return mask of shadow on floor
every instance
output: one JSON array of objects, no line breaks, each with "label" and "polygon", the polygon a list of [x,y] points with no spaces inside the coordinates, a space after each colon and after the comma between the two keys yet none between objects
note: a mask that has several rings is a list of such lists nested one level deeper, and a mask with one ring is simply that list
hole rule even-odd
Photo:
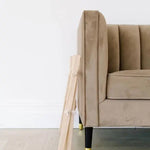
[{"label": "shadow on floor", "polygon": [[[108,128],[100,128],[98,129],[94,129],[93,132],[93,146],[92,150],[150,150],[150,129],[142,128]],[[84,150],[84,130],[82,131],[77,130],[79,129],[74,129],[73,142],[73,150]]]}]

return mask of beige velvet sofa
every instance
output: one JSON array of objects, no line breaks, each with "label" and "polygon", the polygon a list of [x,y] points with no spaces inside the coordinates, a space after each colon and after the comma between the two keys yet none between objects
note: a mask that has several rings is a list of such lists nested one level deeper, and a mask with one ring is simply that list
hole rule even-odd
[{"label": "beige velvet sofa", "polygon": [[[86,131],[86,141],[88,138],[88,143],[92,132],[91,127],[107,127],[114,126],[112,127],[129,126],[150,126],[150,25],[110,25],[106,24],[105,18],[100,12],[96,11],[84,11],[81,18],[78,31],[78,52],[81,56],[81,62],[79,74],[79,81],[78,94],[79,114],[82,122],[85,127]],[[90,149],[91,146],[87,144],[86,149]]]}]

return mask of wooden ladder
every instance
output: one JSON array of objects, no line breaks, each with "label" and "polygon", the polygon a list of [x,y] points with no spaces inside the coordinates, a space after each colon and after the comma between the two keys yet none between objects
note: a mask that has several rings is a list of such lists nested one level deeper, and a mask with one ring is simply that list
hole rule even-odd
[{"label": "wooden ladder", "polygon": [[70,62],[70,70],[68,80],[67,88],[65,98],[64,106],[61,120],[60,129],[60,134],[59,139],[58,150],[71,150],[72,141],[73,127],[74,117],[74,113],[76,106],[76,100],[75,100],[77,85],[77,77],[79,69],[80,63],[80,56],[78,55],[74,55],[76,56],[72,56]]}]

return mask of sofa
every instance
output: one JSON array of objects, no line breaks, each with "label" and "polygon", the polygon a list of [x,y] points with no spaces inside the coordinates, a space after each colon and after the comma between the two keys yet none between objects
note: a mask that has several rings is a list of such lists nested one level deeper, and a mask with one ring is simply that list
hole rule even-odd
[{"label": "sofa", "polygon": [[103,14],[98,11],[84,11],[81,18],[78,30],[78,53],[81,57],[81,61],[79,73],[78,84],[78,106],[80,118],[80,128],[82,124],[85,128],[85,149],[90,150],[92,146],[92,135],[93,127],[145,127],[150,126],[150,25],[129,25],[107,24],[103,15]]}]

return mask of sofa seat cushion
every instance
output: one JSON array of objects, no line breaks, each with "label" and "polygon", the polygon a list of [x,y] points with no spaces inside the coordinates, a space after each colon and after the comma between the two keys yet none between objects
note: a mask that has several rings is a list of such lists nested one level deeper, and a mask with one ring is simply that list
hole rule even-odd
[{"label": "sofa seat cushion", "polygon": [[110,99],[150,99],[150,70],[127,70],[123,71],[119,71],[111,73],[110,72],[108,76],[107,89],[107,98]]},{"label": "sofa seat cushion", "polygon": [[100,126],[108,126],[106,127],[115,126],[120,126],[118,127],[124,126],[128,127],[130,126],[134,126],[140,127],[144,126],[146,127],[150,127],[150,100],[113,100],[107,99],[105,100],[99,104],[100,123]]}]

